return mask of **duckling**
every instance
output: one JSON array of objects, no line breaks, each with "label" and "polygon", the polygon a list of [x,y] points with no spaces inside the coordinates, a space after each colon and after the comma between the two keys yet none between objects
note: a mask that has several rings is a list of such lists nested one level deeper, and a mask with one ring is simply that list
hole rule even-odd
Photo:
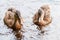
[{"label": "duckling", "polygon": [[[37,11],[33,17],[33,23],[38,26],[39,26],[40,30],[44,29],[42,28],[47,26],[46,25],[50,24],[52,21],[52,19],[50,15],[50,7],[48,5],[45,5],[41,6],[39,10],[38,9],[38,13]],[[43,33],[44,33],[44,32],[43,31]]]},{"label": "duckling", "polygon": [[7,27],[13,29],[14,33],[15,32],[17,33],[15,34],[18,39],[18,35],[21,35],[19,36],[20,38],[22,34],[20,33],[22,32],[18,32],[21,30],[22,26],[21,19],[21,15],[19,11],[13,8],[9,8],[5,14],[5,16],[3,20],[5,25],[7,25]]}]

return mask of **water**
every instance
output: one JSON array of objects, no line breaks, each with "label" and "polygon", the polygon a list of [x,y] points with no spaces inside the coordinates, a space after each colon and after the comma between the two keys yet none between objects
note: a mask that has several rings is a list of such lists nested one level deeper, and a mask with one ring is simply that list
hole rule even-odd
[{"label": "water", "polygon": [[[25,32],[23,32],[24,39],[23,37],[22,40],[60,40],[60,31],[59,33],[60,29],[60,0],[0,0],[0,40],[15,40],[15,36],[12,32],[12,29],[8,29],[6,25],[4,25],[3,19],[5,15],[5,11],[6,12],[8,8],[13,7],[20,11],[21,12],[21,16],[22,16],[24,20],[23,27]],[[35,12],[37,12],[37,11],[40,7],[41,6],[45,4],[49,4],[51,8],[51,9],[52,23],[44,29],[47,30],[44,35],[40,34],[40,31],[38,30],[36,25],[31,25],[33,24],[32,19],[33,15],[34,17]]]}]

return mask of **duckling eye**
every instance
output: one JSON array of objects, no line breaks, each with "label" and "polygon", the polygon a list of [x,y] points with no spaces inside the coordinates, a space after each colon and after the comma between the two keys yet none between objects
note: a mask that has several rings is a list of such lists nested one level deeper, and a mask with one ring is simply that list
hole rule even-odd
[{"label": "duckling eye", "polygon": [[10,9],[7,10],[12,12],[12,8]]},{"label": "duckling eye", "polygon": [[8,15],[8,19],[11,19],[11,17],[12,16]]},{"label": "duckling eye", "polygon": [[13,19],[13,15],[9,14],[8,17],[8,19]]}]

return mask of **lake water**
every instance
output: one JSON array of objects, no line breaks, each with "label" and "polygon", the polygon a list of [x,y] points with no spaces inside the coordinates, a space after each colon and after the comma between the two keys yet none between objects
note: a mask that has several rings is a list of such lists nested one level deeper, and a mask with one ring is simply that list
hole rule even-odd
[{"label": "lake water", "polygon": [[[23,26],[23,30],[26,32],[23,32],[24,39],[23,37],[22,40],[60,40],[60,0],[0,0],[0,40],[15,40],[16,38],[14,34],[12,33],[12,29],[7,28],[6,24],[5,26],[3,20],[3,19],[5,15],[5,11],[6,12],[8,8],[13,7],[20,11],[22,18],[23,16],[24,21]],[[36,13],[38,9],[43,5],[45,5],[46,4],[50,5],[51,9],[52,23],[45,28],[46,32],[45,31],[44,35],[40,34],[40,31],[38,30],[36,25],[31,25],[33,24],[32,19],[33,15],[34,17],[35,11]]]}]

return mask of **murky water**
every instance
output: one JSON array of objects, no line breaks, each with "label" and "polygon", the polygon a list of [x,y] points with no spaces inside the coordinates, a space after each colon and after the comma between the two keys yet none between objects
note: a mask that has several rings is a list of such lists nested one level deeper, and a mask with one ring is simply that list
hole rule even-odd
[{"label": "murky water", "polygon": [[[14,34],[12,33],[12,29],[6,28],[8,27],[4,24],[3,20],[5,13],[6,12],[8,8],[13,7],[20,11],[21,13],[22,18],[23,16],[24,21],[23,26],[23,30],[26,32],[23,32],[24,39],[23,37],[22,40],[60,40],[60,0],[0,0],[0,40],[15,40],[16,38]],[[35,13],[40,7],[41,5],[45,5],[43,4],[49,4],[51,7],[51,13],[52,19],[52,23],[45,28],[46,31],[44,35],[41,34],[39,30],[38,30],[36,25],[31,25],[33,24],[32,19],[32,18]]]}]

